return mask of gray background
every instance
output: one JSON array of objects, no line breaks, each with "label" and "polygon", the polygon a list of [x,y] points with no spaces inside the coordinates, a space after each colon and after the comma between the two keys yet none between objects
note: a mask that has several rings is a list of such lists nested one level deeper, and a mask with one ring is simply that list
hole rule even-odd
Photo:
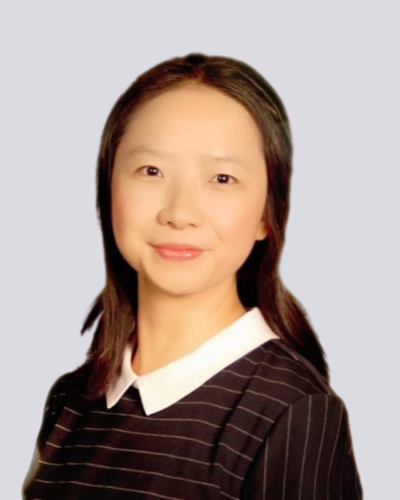
[{"label": "gray background", "polygon": [[238,58],[252,65],[277,89],[288,111],[294,139],[294,169],[291,210],[281,271],[285,283],[304,305],[326,351],[331,371],[331,383],[348,408],[357,463],[367,499],[398,498],[398,375],[396,367],[400,331],[398,319],[399,247],[399,41],[397,2],[295,2],[172,1],[88,1],[46,1],[2,3],[0,9],[1,91],[0,95],[1,157],[0,209],[1,225],[1,358],[2,498],[17,498],[32,455],[47,392],[58,376],[77,367],[84,359],[92,332],[80,338],[80,327],[91,303],[105,282],[101,237],[95,211],[95,164],[102,128],[112,105],[138,74],[164,59],[195,51]]}]

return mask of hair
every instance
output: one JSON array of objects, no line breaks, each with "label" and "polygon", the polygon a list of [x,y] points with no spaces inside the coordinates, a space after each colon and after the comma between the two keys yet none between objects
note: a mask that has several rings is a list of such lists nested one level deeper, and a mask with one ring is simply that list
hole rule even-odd
[{"label": "hair", "polygon": [[263,216],[268,228],[267,239],[256,241],[250,254],[237,273],[237,287],[239,298],[245,308],[258,307],[271,328],[282,340],[312,363],[328,382],[329,374],[324,352],[303,308],[295,298],[284,286],[279,275],[279,263],[284,243],[285,231],[289,210],[289,197],[292,168],[292,146],[289,122],[284,106],[274,89],[257,71],[243,62],[231,58],[193,53],[183,57],[176,57],[159,64],[139,76],[117,101],[108,117],[102,134],[96,173],[97,195],[97,212],[102,232],[106,269],[105,286],[92,305],[81,330],[82,335],[99,318],[84,366],[89,368],[88,395],[92,398],[101,397],[120,370],[124,348],[132,335],[138,306],[137,285],[137,273],[123,258],[116,245],[111,223],[111,178],[116,150],[131,118],[138,108],[156,96],[185,85],[197,84],[213,88],[233,98],[245,107],[254,119],[262,135],[268,183],[267,194]]}]

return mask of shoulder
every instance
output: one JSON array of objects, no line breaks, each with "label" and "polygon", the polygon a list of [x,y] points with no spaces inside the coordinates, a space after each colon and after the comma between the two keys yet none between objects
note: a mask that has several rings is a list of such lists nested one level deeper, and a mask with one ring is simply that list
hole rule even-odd
[{"label": "shoulder", "polygon": [[89,372],[89,368],[86,364],[82,366],[62,375],[53,383],[48,393],[46,406],[53,405],[54,401],[53,400],[67,398],[72,391],[79,391],[82,395],[86,392],[86,388]]},{"label": "shoulder", "polygon": [[252,352],[248,357],[258,366],[255,375],[264,386],[266,390],[270,390],[275,386],[288,405],[292,404],[299,398],[310,395],[324,395],[337,396],[327,381],[307,359],[285,343],[279,339],[273,339],[263,344]]},{"label": "shoulder", "polygon": [[273,339],[263,344],[254,350],[245,357],[247,370],[251,364],[250,382],[246,391],[250,395],[246,400],[249,405],[256,405],[258,412],[268,417],[271,423],[275,423],[284,414],[301,419],[306,418],[310,411],[310,408],[324,418],[327,411],[330,417],[341,419],[346,410],[344,403],[340,397],[336,394],[328,382],[309,361],[296,351],[279,339]]},{"label": "shoulder", "polygon": [[37,443],[39,450],[40,450],[44,442],[55,423],[60,413],[68,400],[75,394],[79,394],[84,397],[85,397],[88,374],[88,367],[84,365],[75,370],[61,375],[52,385],[47,396],[44,409],[42,423],[38,436]]}]

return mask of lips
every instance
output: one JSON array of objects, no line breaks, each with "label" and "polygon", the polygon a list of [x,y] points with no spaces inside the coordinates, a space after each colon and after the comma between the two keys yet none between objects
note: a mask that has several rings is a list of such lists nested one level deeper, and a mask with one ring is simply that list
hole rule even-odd
[{"label": "lips", "polygon": [[195,259],[203,253],[202,249],[186,243],[174,243],[170,242],[168,243],[160,243],[156,245],[152,245],[158,254],[164,259],[177,262],[188,261]]},{"label": "lips", "polygon": [[162,249],[178,251],[190,251],[192,250],[201,251],[202,249],[193,245],[185,243],[175,243],[170,242],[166,243],[162,243],[154,244],[153,246],[157,248]]}]

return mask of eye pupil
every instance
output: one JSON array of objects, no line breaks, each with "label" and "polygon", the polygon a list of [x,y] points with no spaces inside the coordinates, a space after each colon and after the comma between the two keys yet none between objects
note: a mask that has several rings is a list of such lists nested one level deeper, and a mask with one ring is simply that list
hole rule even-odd
[{"label": "eye pupil", "polygon": [[221,180],[222,177],[223,181],[224,184],[229,183],[229,177],[231,176],[224,174],[219,174],[218,176],[218,180]]},{"label": "eye pupil", "polygon": [[152,166],[148,167],[147,166],[147,171],[151,176],[156,175],[157,175],[157,173],[158,169],[155,167],[150,167]]}]

